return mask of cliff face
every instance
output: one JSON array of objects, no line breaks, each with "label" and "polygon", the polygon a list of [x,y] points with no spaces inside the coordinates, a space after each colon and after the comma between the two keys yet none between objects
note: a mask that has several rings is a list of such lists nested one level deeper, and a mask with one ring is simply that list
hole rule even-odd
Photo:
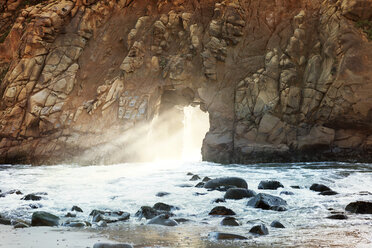
[{"label": "cliff face", "polygon": [[[145,153],[149,156],[154,141],[171,135],[181,128],[182,112],[179,107],[193,105],[209,113],[210,129],[203,142],[202,154],[204,160],[226,163],[234,163],[314,160],[343,160],[372,161],[372,44],[368,38],[372,33],[372,0],[334,0],[330,1],[306,0],[227,0],[223,1],[201,0],[116,0],[54,0],[36,1],[2,0],[1,4],[0,77],[0,163],[118,162],[136,160]],[[147,133],[162,129],[167,131],[149,138]]]}]

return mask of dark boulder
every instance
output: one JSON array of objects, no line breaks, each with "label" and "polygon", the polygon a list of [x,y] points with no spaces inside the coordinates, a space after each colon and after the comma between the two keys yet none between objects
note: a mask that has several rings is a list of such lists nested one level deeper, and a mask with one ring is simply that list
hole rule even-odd
[{"label": "dark boulder", "polygon": [[328,187],[322,184],[312,184],[310,188],[310,190],[318,192],[330,191],[331,189]]},{"label": "dark boulder", "polygon": [[224,196],[225,199],[232,199],[237,200],[245,198],[249,198],[255,196],[256,194],[254,191],[246,189],[240,188],[232,188],[227,190]]},{"label": "dark boulder", "polygon": [[143,216],[145,219],[151,219],[159,215],[160,213],[156,210],[149,206],[142,206],[141,209],[136,212],[135,216],[142,220]]},{"label": "dark boulder", "polygon": [[265,235],[269,234],[267,227],[263,224],[258,225],[254,226],[253,226],[250,230],[249,232],[254,234],[261,235]]},{"label": "dark boulder", "polygon": [[210,239],[221,240],[246,240],[247,238],[243,236],[235,234],[226,233],[216,232],[212,232],[208,234],[208,236]]},{"label": "dark boulder", "polygon": [[30,226],[28,225],[27,224],[22,222],[19,222],[15,224],[12,226],[16,229],[23,228],[27,228]]},{"label": "dark boulder", "polygon": [[107,223],[112,223],[120,221],[125,221],[129,219],[130,218],[130,214],[126,212],[120,211],[109,211],[93,210],[90,214],[93,218],[92,217],[92,222],[97,222],[104,221]]},{"label": "dark boulder", "polygon": [[372,202],[361,201],[357,201],[351,203],[346,206],[345,210],[353,213],[362,214],[372,214]]},{"label": "dark boulder", "polygon": [[290,191],[284,191],[280,192],[280,195],[294,195],[294,193]]},{"label": "dark boulder", "polygon": [[161,214],[161,215],[155,217],[150,220],[147,224],[152,224],[168,226],[174,226],[178,225],[178,224],[175,220],[171,219],[169,215],[165,214]]},{"label": "dark boulder", "polygon": [[230,209],[223,206],[216,206],[218,207],[214,207],[209,213],[209,215],[235,215],[235,212]]},{"label": "dark boulder", "polygon": [[291,188],[296,189],[300,189],[300,186],[296,185],[292,186],[290,186]]},{"label": "dark boulder", "polygon": [[1,194],[0,193],[0,198],[2,197],[6,197],[4,196],[11,194],[21,195],[24,194],[20,191],[15,189],[13,190],[12,190],[5,192]]},{"label": "dark boulder", "polygon": [[165,192],[159,192],[155,195],[158,197],[162,197],[170,194],[171,193]]},{"label": "dark boulder", "polygon": [[196,196],[206,195],[208,193],[194,192],[193,195]]},{"label": "dark boulder", "polygon": [[186,188],[193,187],[193,185],[189,184],[177,184],[179,185],[175,185],[182,188]]},{"label": "dark boulder", "polygon": [[191,176],[194,175],[193,173],[189,172],[185,175]]},{"label": "dark boulder", "polygon": [[31,225],[34,226],[58,226],[59,224],[59,220],[60,218],[54,215],[47,212],[41,211],[36,211],[38,212],[34,212],[32,216],[32,220]]},{"label": "dark boulder", "polygon": [[243,179],[238,177],[223,177],[219,178],[213,179],[205,183],[204,188],[210,189],[214,189],[223,186],[234,186],[238,188],[248,188],[247,182]]},{"label": "dark boulder", "polygon": [[285,228],[285,226],[281,223],[280,222],[275,220],[276,221],[273,221],[270,225],[271,227],[278,228]]},{"label": "dark boulder", "polygon": [[9,219],[0,217],[0,224],[5,225],[11,225],[11,220]]},{"label": "dark boulder", "polygon": [[212,179],[206,176],[206,178],[205,176],[202,180],[202,182],[207,182],[211,180],[212,180]]},{"label": "dark boulder", "polygon": [[204,182],[200,182],[194,186],[197,188],[203,188],[205,184]]},{"label": "dark boulder", "polygon": [[29,194],[21,198],[21,200],[25,200],[27,201],[31,200],[34,201],[38,201],[42,199],[42,197],[40,196],[38,196],[34,194]]},{"label": "dark boulder", "polygon": [[197,175],[193,175],[190,180],[191,181],[196,181],[202,179]]},{"label": "dark boulder", "polygon": [[139,218],[140,219],[144,218],[147,219],[152,219],[157,216],[162,214],[166,214],[172,216],[173,216],[173,214],[167,211],[161,210],[157,210],[149,206],[143,206],[136,212],[135,216]]},{"label": "dark boulder", "polygon": [[80,221],[69,221],[65,223],[62,225],[69,227],[78,228],[82,228],[88,226],[87,223],[88,222]]},{"label": "dark boulder", "polygon": [[71,211],[82,212],[84,211],[79,207],[77,206],[73,206],[71,210]]},{"label": "dark boulder", "polygon": [[279,197],[263,193],[259,193],[254,197],[250,199],[247,203],[247,206],[250,206],[256,208],[260,208],[265,210],[284,211],[287,209],[283,206],[287,206],[287,202],[283,199]]},{"label": "dark boulder", "polygon": [[332,215],[327,217],[325,217],[329,219],[342,220],[348,219],[348,217],[346,215],[342,214],[334,214],[336,215]]},{"label": "dark boulder", "polygon": [[166,204],[161,202],[157,202],[159,203],[154,204],[153,209],[163,211],[168,211],[180,209],[171,205]]},{"label": "dark boulder", "polygon": [[31,209],[37,209],[42,207],[42,205],[37,203],[32,203],[28,205]]},{"label": "dark boulder", "polygon": [[278,181],[271,180],[269,181],[265,180],[267,181],[261,181],[258,186],[258,189],[273,190],[275,190],[279,188],[284,188],[284,186]]},{"label": "dark boulder", "polygon": [[65,217],[70,218],[74,218],[77,216],[75,215],[77,214],[73,213],[68,212],[65,216]]},{"label": "dark boulder", "polygon": [[98,243],[94,244],[93,248],[133,248],[133,246],[129,244],[118,244],[102,243]]},{"label": "dark boulder", "polygon": [[332,190],[327,190],[329,191],[324,191],[319,193],[319,195],[327,196],[331,195],[335,195],[338,194],[338,193]]},{"label": "dark boulder", "polygon": [[239,224],[235,218],[233,217],[226,217],[221,221],[221,225],[226,226],[239,226]]}]

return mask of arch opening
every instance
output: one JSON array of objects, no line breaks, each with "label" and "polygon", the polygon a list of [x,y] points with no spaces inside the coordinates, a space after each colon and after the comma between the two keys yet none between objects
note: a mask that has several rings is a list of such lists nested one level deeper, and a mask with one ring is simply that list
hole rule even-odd
[{"label": "arch opening", "polygon": [[194,161],[201,161],[202,157],[201,153],[203,141],[210,127],[209,120],[209,113],[206,111],[202,111],[200,107],[201,103],[188,101],[183,102],[179,102],[180,97],[175,97],[174,92],[166,92],[163,96],[159,108],[158,115],[153,119],[150,130],[149,137],[149,143],[153,144],[152,147],[153,160],[158,161],[171,160]]},{"label": "arch opening", "polygon": [[184,107],[183,111],[184,113],[184,122],[183,141],[182,160],[187,161],[201,161],[202,159],[201,148],[202,150],[203,141],[210,127],[209,120],[209,116],[208,112],[203,112],[198,106],[194,107],[190,105],[191,106]]}]

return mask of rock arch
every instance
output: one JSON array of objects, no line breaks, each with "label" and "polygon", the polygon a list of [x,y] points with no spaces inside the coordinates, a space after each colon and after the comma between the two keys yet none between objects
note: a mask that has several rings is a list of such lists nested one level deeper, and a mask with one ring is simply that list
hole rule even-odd
[{"label": "rock arch", "polygon": [[[307,0],[297,1],[179,1],[86,1],[65,0],[54,2],[44,1],[24,9],[4,8],[7,13],[18,16],[10,26],[11,30],[0,46],[1,87],[0,138],[0,162],[43,163],[73,162],[90,163],[106,163],[136,160],[140,149],[128,145],[148,133],[149,124],[166,106],[167,98],[174,98],[170,105],[197,104],[210,115],[210,129],[204,141],[202,151],[204,160],[226,163],[319,160],[347,160],[370,161],[372,148],[371,123],[371,42],[355,22],[364,18],[370,19],[365,10],[371,7],[370,1],[349,3],[345,0],[319,2]],[[147,145],[144,139],[139,147]]]}]

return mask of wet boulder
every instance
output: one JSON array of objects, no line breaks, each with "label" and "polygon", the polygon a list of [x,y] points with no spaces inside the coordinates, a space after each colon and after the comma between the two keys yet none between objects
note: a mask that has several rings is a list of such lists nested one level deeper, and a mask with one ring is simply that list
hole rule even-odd
[{"label": "wet boulder", "polygon": [[209,238],[215,240],[246,240],[247,238],[243,236],[235,234],[226,233],[218,232],[212,232],[208,234],[208,236]]},{"label": "wet boulder", "polygon": [[329,190],[321,192],[320,191],[319,195],[327,196],[334,195],[338,194],[338,193],[332,190]]},{"label": "wet boulder", "polygon": [[361,201],[357,201],[351,203],[346,206],[345,210],[353,213],[362,214],[372,214],[372,202]]},{"label": "wet boulder", "polygon": [[154,203],[153,209],[163,211],[168,211],[180,209],[174,206],[170,205],[160,202],[159,202],[155,204]]},{"label": "wet boulder", "polygon": [[42,205],[37,203],[32,203],[28,205],[31,209],[37,209],[42,207]]},{"label": "wet boulder", "polygon": [[256,194],[254,191],[246,189],[240,188],[231,188],[227,190],[224,196],[225,199],[232,199],[237,200],[245,198],[249,198],[255,196]]},{"label": "wet boulder", "polygon": [[183,184],[179,184],[175,186],[183,188],[189,188],[194,186],[190,184],[185,184],[187,183]]},{"label": "wet boulder", "polygon": [[[140,219],[144,218],[147,219],[152,219],[157,216],[163,214],[167,214],[171,216],[173,216],[173,214],[168,211],[154,209],[153,207],[147,206],[143,206],[136,212],[135,216],[139,218]],[[160,208],[160,205],[159,206]]]},{"label": "wet boulder", "polygon": [[133,248],[133,246],[129,244],[119,244],[103,243],[98,243],[94,244],[93,248]]},{"label": "wet boulder", "polygon": [[12,226],[16,229],[23,228],[27,228],[30,226],[28,225],[27,224],[22,222],[19,222],[15,224]]},{"label": "wet boulder", "polygon": [[267,227],[263,224],[259,224],[261,225],[256,225],[251,228],[249,232],[257,235],[265,235],[269,234]]},{"label": "wet boulder", "polygon": [[0,198],[3,197],[4,197],[10,194],[22,195],[23,193],[19,190],[13,189],[15,190],[10,190],[6,192],[0,194]]},{"label": "wet boulder", "polygon": [[11,225],[11,220],[7,218],[2,218],[0,215],[0,224],[3,225]]},{"label": "wet boulder", "polygon": [[219,187],[233,186],[239,188],[243,188],[247,189],[248,188],[248,184],[247,183],[244,179],[237,177],[223,177],[219,178],[213,179],[205,183],[204,188],[211,189],[215,189]]},{"label": "wet boulder", "polygon": [[68,212],[65,216],[65,217],[70,218],[75,218],[76,216],[76,214],[74,213]]},{"label": "wet boulder", "polygon": [[165,192],[159,192],[155,195],[158,197],[162,197],[170,194],[171,193]]},{"label": "wet boulder", "polygon": [[326,217],[327,219],[342,220],[348,219],[348,217],[346,215],[342,214],[333,214],[335,215],[331,215]]},{"label": "wet boulder", "polygon": [[91,217],[92,215],[92,222],[97,222],[104,221],[107,223],[112,223],[120,221],[125,221],[129,219],[130,218],[130,214],[126,212],[122,211],[109,211],[93,210],[90,214]]},{"label": "wet boulder", "polygon": [[209,215],[236,215],[234,211],[230,209],[223,206],[216,206],[218,207],[214,207],[209,213]]},{"label": "wet boulder", "polygon": [[31,225],[34,226],[58,226],[60,218],[54,215],[44,211],[38,211],[33,213],[32,218]]},{"label": "wet boulder", "polygon": [[171,219],[169,215],[165,214],[162,214],[153,218],[149,221],[148,220],[147,224],[152,224],[168,226],[175,226],[179,224],[175,221],[176,220]]},{"label": "wet boulder", "polygon": [[310,190],[318,192],[330,191],[331,189],[328,187],[322,184],[312,184],[310,188]]},{"label": "wet boulder", "polygon": [[69,227],[77,228],[81,228],[92,225],[88,222],[82,221],[78,221],[78,220],[76,221],[68,221],[62,225]]},{"label": "wet boulder", "polygon": [[38,201],[42,199],[42,197],[40,196],[34,195],[36,194],[29,194],[21,198],[21,200],[32,201]]},{"label": "wet boulder", "polygon": [[284,187],[279,181],[269,180],[271,181],[266,180],[265,181],[261,181],[258,186],[258,189],[271,190],[275,190],[279,188],[284,188]]},{"label": "wet boulder", "polygon": [[207,193],[196,192],[192,194],[195,196],[197,196],[206,195]]},{"label": "wet boulder", "polygon": [[270,225],[271,227],[278,228],[285,228],[285,227],[281,222],[274,220],[276,221],[273,221]]},{"label": "wet boulder", "polygon": [[202,180],[202,182],[207,182],[211,180],[212,180],[212,179],[206,176],[206,178],[205,176]]},{"label": "wet boulder", "polygon": [[203,188],[205,184],[204,182],[200,182],[196,184],[195,187],[198,188]]},{"label": "wet boulder", "polygon": [[284,191],[280,192],[280,195],[294,195],[294,193],[290,191]]},{"label": "wet boulder", "polygon": [[193,175],[190,180],[191,181],[196,181],[202,179],[197,175]]},{"label": "wet boulder", "polygon": [[226,226],[238,226],[240,225],[234,217],[226,217],[221,221],[221,225]]},{"label": "wet boulder", "polygon": [[73,206],[71,209],[71,211],[79,212],[83,212],[83,211],[80,207],[76,206]]},{"label": "wet boulder", "polygon": [[287,202],[283,199],[279,197],[263,193],[259,193],[254,197],[250,199],[247,203],[247,206],[250,206],[256,208],[260,208],[265,210],[284,211],[286,210],[285,206],[287,205]]}]

